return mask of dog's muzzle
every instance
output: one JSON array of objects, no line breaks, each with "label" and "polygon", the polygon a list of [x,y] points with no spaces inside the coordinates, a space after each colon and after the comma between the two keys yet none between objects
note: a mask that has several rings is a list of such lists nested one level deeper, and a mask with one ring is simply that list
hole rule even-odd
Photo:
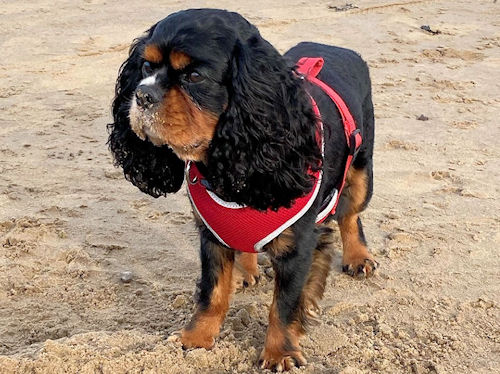
[{"label": "dog's muzzle", "polygon": [[139,107],[145,109],[149,109],[161,101],[162,96],[159,90],[153,86],[147,85],[141,85],[136,89],[135,98],[136,102]]}]

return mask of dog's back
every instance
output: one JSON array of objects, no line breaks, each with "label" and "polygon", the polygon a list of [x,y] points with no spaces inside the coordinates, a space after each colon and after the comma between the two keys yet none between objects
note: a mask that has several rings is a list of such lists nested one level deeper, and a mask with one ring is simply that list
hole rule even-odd
[{"label": "dog's back", "polygon": [[[324,59],[324,65],[317,77],[330,86],[341,96],[349,108],[362,135],[363,143],[354,162],[356,168],[367,170],[369,180],[371,180],[374,137],[374,115],[371,94],[371,82],[367,64],[357,52],[348,49],[310,42],[302,42],[295,46],[285,53],[284,57],[288,59],[292,65],[304,57],[320,57]],[[329,168],[325,171],[328,175],[326,179],[332,184],[325,191],[321,191],[320,195],[336,184],[342,176],[341,169],[346,156],[346,151],[338,142],[345,142],[344,131],[340,115],[328,96],[320,89],[311,85],[308,89],[318,103],[326,127],[325,138],[325,161]],[[371,182],[368,187],[367,201],[371,195]],[[339,204],[339,211],[343,210],[343,198]]]},{"label": "dog's back", "polygon": [[351,96],[356,95],[357,99],[362,101],[367,96],[371,94],[371,87],[368,68],[365,62],[359,54],[349,49],[310,42],[302,42],[288,50],[284,56],[294,62],[298,61],[302,57],[322,57],[325,62],[324,66],[318,77],[336,90],[348,103],[352,100]]}]

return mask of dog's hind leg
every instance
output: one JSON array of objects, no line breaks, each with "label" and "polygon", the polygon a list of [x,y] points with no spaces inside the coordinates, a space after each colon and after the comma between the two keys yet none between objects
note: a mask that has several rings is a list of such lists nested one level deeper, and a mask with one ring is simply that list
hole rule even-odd
[{"label": "dog's hind leg", "polygon": [[233,279],[235,283],[235,288],[238,289],[245,288],[253,286],[258,283],[260,277],[259,272],[257,258],[257,253],[251,253],[241,252],[235,254],[235,265],[233,271]]},{"label": "dog's hind leg", "polygon": [[352,276],[364,277],[373,274],[378,265],[373,256],[368,250],[359,214],[366,206],[371,196],[372,190],[372,184],[371,159],[364,168],[358,169],[353,164],[350,168],[347,174],[346,184],[342,194],[342,205],[338,219],[339,226],[343,245],[343,251],[342,270]]},{"label": "dog's hind leg", "polygon": [[365,209],[373,194],[373,161],[372,163],[374,140],[374,111],[370,93],[368,93],[363,104],[363,143],[359,152],[349,169],[346,178],[346,183],[339,202],[337,219],[343,244],[343,251],[342,270],[352,276],[366,277],[372,274],[379,265],[368,250],[359,213]]},{"label": "dog's hind leg", "polygon": [[316,322],[321,311],[319,303],[323,296],[326,284],[326,279],[329,273],[333,255],[333,246],[332,229],[325,224],[323,224],[316,229],[319,233],[318,242],[316,248],[313,253],[313,257],[311,267],[308,274],[307,280],[302,292],[299,310],[299,319],[304,331],[312,322]]}]

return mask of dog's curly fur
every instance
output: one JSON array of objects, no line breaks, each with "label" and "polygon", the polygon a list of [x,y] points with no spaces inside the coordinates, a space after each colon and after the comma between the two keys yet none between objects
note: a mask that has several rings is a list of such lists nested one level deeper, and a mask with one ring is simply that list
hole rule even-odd
[{"label": "dog's curly fur", "polygon": [[[130,56],[121,66],[115,89],[115,98],[112,105],[112,111],[114,123],[107,125],[110,133],[108,142],[110,149],[113,154],[116,165],[122,167],[126,178],[142,191],[154,197],[164,196],[168,193],[176,192],[180,189],[183,179],[184,162],[179,159],[168,146],[158,147],[149,142],[144,142],[132,131],[129,121],[129,106],[138,84],[142,78],[140,74],[142,62],[139,57],[146,40],[146,36],[134,42],[129,51]],[[154,27],[149,30],[148,35],[151,36]]]},{"label": "dog's curly fur", "polygon": [[[290,205],[293,200],[309,191],[313,183],[308,170],[319,168],[321,157],[315,138],[314,114],[304,90],[299,89],[301,82],[293,78],[290,67],[274,48],[262,38],[254,26],[229,14],[248,38],[237,38],[229,33],[223,36],[226,45],[231,44],[232,53],[223,80],[227,82],[228,108],[221,115],[207,153],[209,168],[206,176],[215,192],[225,199],[260,209],[277,208]],[[147,35],[135,41],[130,50],[130,56],[121,68],[116,87],[116,95],[113,105],[114,124],[109,125],[110,133],[109,143],[117,164],[123,167],[126,178],[144,192],[157,197],[176,191],[180,188],[183,177],[183,164],[167,146],[156,147],[151,143],[141,141],[131,130],[128,117],[130,104],[138,84],[142,79],[141,66],[144,61],[142,54],[145,45],[156,29],[156,24],[148,31]],[[170,16],[183,22],[187,13]],[[195,41],[200,50],[205,49],[201,41]],[[225,25],[217,25],[224,32]],[[228,64],[222,60],[215,64]],[[192,43],[189,48],[196,48]]]},{"label": "dog's curly fur", "polygon": [[[261,36],[256,28],[238,14],[220,10],[196,9],[174,13],[156,24],[132,44],[128,58],[120,68],[113,105],[113,123],[109,125],[109,145],[117,166],[122,166],[126,179],[154,198],[178,191],[183,183],[185,161],[195,161],[214,192],[222,198],[260,210],[273,209],[290,206],[295,199],[308,193],[314,182],[311,171],[323,169],[320,192],[308,212],[288,229],[266,246],[276,274],[275,294],[271,308],[266,343],[260,359],[262,368],[287,368],[305,363],[298,342],[310,319],[317,317],[318,302],[322,297],[331,260],[331,228],[315,225],[315,218],[330,193],[342,180],[349,149],[346,142],[341,116],[329,97],[319,88],[300,78],[293,65],[302,57],[324,57],[325,64],[318,77],[336,90],[348,105],[363,138],[363,143],[350,169],[334,218],[338,221],[344,247],[343,270],[352,275],[371,275],[378,265],[367,249],[359,214],[366,206],[372,194],[372,163],[374,132],[374,119],[368,68],[358,54],[346,49],[313,43],[300,43],[283,56]],[[177,336],[185,347],[211,347],[229,306],[233,264],[239,259],[232,250],[221,245],[196,215],[200,233],[202,273],[197,308],[192,320]],[[316,141],[316,119],[309,95],[313,96],[320,109],[324,130],[324,151],[323,156]],[[247,271],[245,282],[252,283],[258,278],[256,258],[246,255],[239,268]]]},{"label": "dog's curly fur", "polygon": [[215,191],[227,199],[259,209],[276,208],[288,205],[296,198],[310,191],[313,181],[308,171],[319,167],[321,156],[315,136],[315,127],[310,124],[315,122],[309,99],[300,87],[301,82],[294,78],[289,67],[273,47],[255,34],[245,44],[237,42],[234,49],[229,71],[231,83],[228,87],[230,100],[228,108],[222,115],[209,149],[208,160],[208,178]]}]

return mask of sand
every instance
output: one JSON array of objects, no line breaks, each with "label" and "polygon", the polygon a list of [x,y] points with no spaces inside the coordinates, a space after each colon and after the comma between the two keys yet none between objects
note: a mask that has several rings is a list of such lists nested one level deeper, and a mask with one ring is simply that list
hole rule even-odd
[{"label": "sand", "polygon": [[[199,271],[197,237],[185,191],[159,200],[150,198],[125,181],[120,170],[114,168],[105,142],[117,69],[126,56],[129,43],[153,23],[180,8],[208,6],[240,11],[282,52],[305,39],[352,48],[360,52],[370,65],[376,114],[375,195],[363,216],[367,239],[381,266],[377,276],[360,282],[340,273],[340,241],[322,305],[321,321],[302,342],[309,364],[293,373],[500,373],[499,151],[500,147],[500,4],[489,1],[413,1],[359,0],[348,10],[343,1],[210,1],[158,1],[123,2],[107,0],[61,1],[36,0],[28,2],[0,1],[0,278],[0,373],[258,373],[256,362],[263,344],[273,284],[268,262],[261,258],[262,282],[258,287],[236,294],[214,350],[185,350],[165,338],[187,321],[193,308],[192,300]],[[427,24],[437,35],[420,28]],[[119,280],[128,271],[128,284]]]}]

